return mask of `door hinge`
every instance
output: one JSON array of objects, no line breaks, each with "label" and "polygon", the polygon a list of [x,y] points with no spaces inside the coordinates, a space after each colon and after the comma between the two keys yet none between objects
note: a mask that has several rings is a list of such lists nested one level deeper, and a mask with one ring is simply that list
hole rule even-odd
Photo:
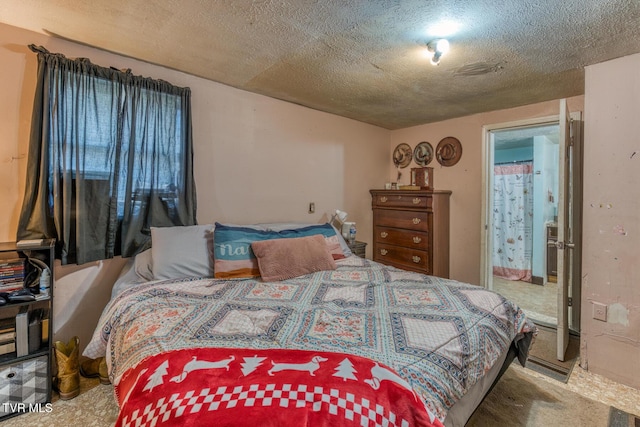
[{"label": "door hinge", "polygon": [[569,123],[569,137],[568,146],[573,146],[574,144],[574,124],[575,126],[574,119],[572,118],[570,118]]},{"label": "door hinge", "polygon": [[573,303],[572,305],[572,297],[569,297],[568,300],[568,306],[571,307],[572,307]]}]

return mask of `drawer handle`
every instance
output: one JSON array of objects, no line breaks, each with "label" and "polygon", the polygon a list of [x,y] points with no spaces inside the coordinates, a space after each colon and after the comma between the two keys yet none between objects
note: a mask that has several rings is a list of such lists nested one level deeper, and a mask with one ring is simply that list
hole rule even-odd
[{"label": "drawer handle", "polygon": [[420,204],[421,200],[422,199],[415,197],[417,198],[412,199],[414,200],[412,201],[414,205]]},{"label": "drawer handle", "polygon": [[381,198],[380,196],[380,202],[385,203],[389,200],[388,199],[386,196],[382,196]]},{"label": "drawer handle", "polygon": [[413,242],[417,244],[421,242],[423,238],[415,236],[413,238]]},{"label": "drawer handle", "polygon": [[419,218],[413,218],[412,221],[414,225],[416,225],[420,223],[421,221],[421,219]]},{"label": "drawer handle", "polygon": [[384,256],[387,255],[388,251],[385,249],[381,249],[380,252],[380,254]]},{"label": "drawer handle", "polygon": [[413,256],[412,259],[414,263],[420,263],[421,259],[421,257],[417,256]]},{"label": "drawer handle", "polygon": [[388,233],[386,232],[381,232],[380,235],[382,239],[383,237],[383,239],[387,237],[388,235]]}]

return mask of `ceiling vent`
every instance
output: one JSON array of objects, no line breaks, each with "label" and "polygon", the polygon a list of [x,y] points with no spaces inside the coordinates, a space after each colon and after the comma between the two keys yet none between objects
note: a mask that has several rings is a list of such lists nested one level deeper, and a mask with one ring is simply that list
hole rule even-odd
[{"label": "ceiling vent", "polygon": [[453,72],[454,76],[474,76],[486,74],[499,71],[503,69],[505,62],[490,63],[484,62],[477,62],[475,63],[467,64],[459,68]]}]

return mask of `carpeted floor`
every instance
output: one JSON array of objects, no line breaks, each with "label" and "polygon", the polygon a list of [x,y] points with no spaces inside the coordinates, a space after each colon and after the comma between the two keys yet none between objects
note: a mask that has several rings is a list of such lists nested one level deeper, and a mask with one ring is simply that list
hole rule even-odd
[{"label": "carpeted floor", "polygon": [[[612,422],[612,409],[609,405],[586,398],[577,393],[568,390],[564,384],[546,379],[513,363],[467,424],[468,427],[497,426],[516,427],[520,426],[535,427],[561,426],[566,427],[618,427]],[[82,379],[82,393],[70,401],[61,401],[54,398],[52,413],[28,413],[0,422],[0,427],[20,427],[24,426],[55,427],[83,426],[90,427],[112,427],[117,417],[117,406],[114,399],[112,386],[100,385],[97,379]],[[617,420],[624,420],[625,412],[621,414],[616,413]],[[631,420],[630,426],[635,426]]]},{"label": "carpeted floor", "polygon": [[59,400],[54,391],[52,411],[48,413],[28,413],[16,416],[0,422],[0,427],[73,427],[77,426],[96,427],[112,427],[117,419],[118,407],[114,398],[112,385],[101,385],[98,378],[92,379],[81,377],[81,390],[80,395],[73,399],[65,401]]},{"label": "carpeted floor", "polygon": [[467,424],[468,427],[520,426],[535,427],[561,426],[566,427],[607,427],[609,423],[610,406],[588,399],[576,393],[570,392],[549,382],[542,382],[534,378],[523,369],[512,365],[480,406]]}]

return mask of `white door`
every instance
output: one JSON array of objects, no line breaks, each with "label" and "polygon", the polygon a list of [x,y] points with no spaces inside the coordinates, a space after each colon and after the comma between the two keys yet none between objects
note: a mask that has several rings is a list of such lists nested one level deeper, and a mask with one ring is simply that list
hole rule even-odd
[{"label": "white door", "polygon": [[562,99],[560,103],[559,125],[560,125],[558,166],[561,189],[558,195],[558,226],[556,246],[557,250],[557,287],[558,291],[557,316],[557,359],[561,361],[565,360],[565,355],[569,340],[569,287],[571,276],[571,266],[570,259],[574,246],[570,239],[572,217],[571,212],[571,157],[572,151],[570,147],[571,143],[571,120],[566,101]]}]

